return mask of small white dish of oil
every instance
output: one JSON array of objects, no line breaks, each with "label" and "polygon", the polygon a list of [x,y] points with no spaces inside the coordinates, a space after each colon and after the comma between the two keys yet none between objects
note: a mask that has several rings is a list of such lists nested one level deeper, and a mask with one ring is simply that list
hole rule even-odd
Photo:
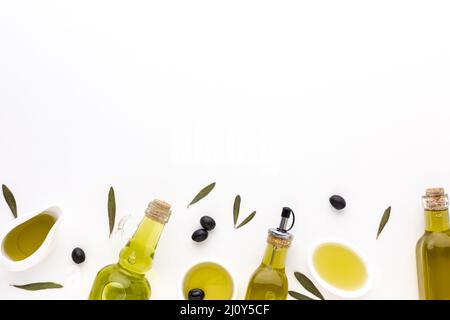
[{"label": "small white dish of oil", "polygon": [[311,273],[315,280],[325,289],[338,297],[346,299],[356,299],[361,298],[369,292],[373,284],[373,278],[366,258],[359,249],[347,241],[336,239],[325,239],[313,245],[308,255],[308,266]]},{"label": "small white dish of oil", "polygon": [[33,215],[21,216],[13,220],[0,231],[0,243],[1,247],[0,254],[0,266],[5,270],[14,272],[23,271],[31,268],[40,263],[50,252],[53,246],[56,233],[61,222],[62,212],[58,207],[53,207]]},{"label": "small white dish of oil", "polygon": [[199,261],[188,268],[182,275],[180,293],[180,298],[183,300],[189,300],[188,296],[190,291],[194,289],[199,289],[203,291],[205,295],[205,300],[235,300],[237,296],[237,293],[235,281],[231,273],[229,268],[225,267],[222,263],[214,259],[211,260]]}]

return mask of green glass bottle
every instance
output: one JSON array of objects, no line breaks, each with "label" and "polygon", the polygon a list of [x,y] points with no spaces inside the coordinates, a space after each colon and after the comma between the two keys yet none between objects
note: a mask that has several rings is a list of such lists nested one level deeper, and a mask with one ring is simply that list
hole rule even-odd
[{"label": "green glass bottle", "polygon": [[125,247],[120,254],[119,262],[104,268],[99,272],[94,282],[89,298],[91,300],[148,300],[151,295],[151,288],[145,276],[147,272],[151,269],[156,248],[165,225],[168,221],[171,214],[170,205],[160,200],[155,200],[149,204],[144,217],[134,235]]},{"label": "green glass bottle", "polygon": [[[288,280],[285,271],[285,264],[289,247],[290,247],[293,237],[289,232],[292,228],[295,222],[295,216],[290,208],[284,208],[282,214],[282,220],[278,229],[270,229],[269,232],[267,247],[261,264],[251,277],[248,287],[246,296],[246,300],[286,300],[288,295]],[[286,225],[292,213],[294,220],[290,229],[286,230]]]},{"label": "green glass bottle", "polygon": [[443,189],[439,188],[428,189],[423,199],[425,210],[425,219],[426,223],[425,232],[418,242],[416,249],[417,267],[419,287],[419,296],[421,300],[450,300],[450,228],[449,223],[448,198]]}]

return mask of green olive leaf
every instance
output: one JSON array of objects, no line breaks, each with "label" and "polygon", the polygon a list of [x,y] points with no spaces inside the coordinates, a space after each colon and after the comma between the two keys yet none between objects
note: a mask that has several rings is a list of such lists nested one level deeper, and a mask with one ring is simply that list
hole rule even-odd
[{"label": "green olive leaf", "polygon": [[315,300],[307,296],[297,292],[293,291],[289,291],[289,295],[293,298],[297,300],[308,301],[312,301]]},{"label": "green olive leaf", "polygon": [[391,207],[388,207],[385,211],[380,222],[378,231],[376,239],[378,240],[379,237],[384,229],[390,218],[391,212]]},{"label": "green olive leaf", "polygon": [[188,206],[188,208],[194,204],[195,204],[210,194],[213,189],[215,188],[216,184],[215,182],[211,184],[202,189],[195,197]]},{"label": "green olive leaf", "polygon": [[24,290],[29,291],[37,291],[51,289],[59,289],[63,288],[63,286],[59,284],[51,282],[43,282],[39,283],[35,283],[23,285],[12,285],[13,287]]},{"label": "green olive leaf", "polygon": [[114,228],[115,224],[116,212],[116,206],[115,193],[113,187],[111,187],[109,191],[108,198],[108,210],[109,226],[110,236],[112,235]]},{"label": "green olive leaf", "polygon": [[6,185],[2,185],[2,189],[5,200],[9,207],[15,219],[18,215],[17,212],[17,206],[16,201],[13,194],[10,190]]},{"label": "green olive leaf", "polygon": [[309,292],[315,296],[322,300],[325,300],[324,296],[323,296],[311,280],[305,275],[299,272],[295,272],[295,276],[296,278],[303,287]]},{"label": "green olive leaf", "polygon": [[238,220],[240,212],[241,199],[240,195],[237,195],[235,199],[233,210],[234,226],[236,227]]},{"label": "green olive leaf", "polygon": [[238,229],[239,229],[247,224],[251,221],[253,220],[253,219],[256,215],[256,211],[255,211],[249,215],[240,225],[235,228]]}]

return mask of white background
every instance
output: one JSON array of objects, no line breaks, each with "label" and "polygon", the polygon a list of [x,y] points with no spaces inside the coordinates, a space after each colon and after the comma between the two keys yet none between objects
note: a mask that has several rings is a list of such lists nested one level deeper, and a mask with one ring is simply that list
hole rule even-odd
[{"label": "white background", "polygon": [[[307,247],[323,237],[336,236],[357,243],[367,255],[376,273],[376,283],[368,299],[417,299],[414,245],[424,230],[420,197],[428,186],[450,187],[450,90],[450,3],[446,1],[95,1],[0,1],[0,182],[9,186],[16,196],[20,215],[35,213],[57,203],[63,208],[65,217],[55,250],[44,263],[28,271],[15,274],[0,270],[0,299],[85,299],[98,269],[115,261],[123,241],[109,240],[106,205],[109,186],[115,186],[119,218],[131,214],[140,219],[148,202],[157,196],[173,204],[173,217],[165,229],[150,277],[154,299],[178,299],[181,271],[196,260],[214,257],[227,261],[238,281],[239,297],[243,298],[249,277],[263,256],[267,228],[276,226],[282,205],[292,207],[298,215],[294,241],[287,264],[291,290],[302,291],[292,274],[297,270],[309,273],[306,266]],[[204,213],[216,218],[218,226],[207,242],[197,245],[189,239]],[[232,207],[235,194],[241,194],[243,216],[257,209],[256,219],[241,230],[232,229]],[[8,286],[39,281],[55,281],[67,285],[63,290],[28,293]],[[206,199],[187,211],[186,206],[200,188],[216,180],[218,188]],[[349,207],[341,214],[330,209],[328,196],[337,193],[346,197]],[[375,237],[382,212],[391,204],[393,208],[391,220],[378,242]],[[76,245],[87,252],[87,262],[80,267],[74,266],[69,256]],[[13,218],[4,201],[0,201],[0,224],[4,226]]]}]

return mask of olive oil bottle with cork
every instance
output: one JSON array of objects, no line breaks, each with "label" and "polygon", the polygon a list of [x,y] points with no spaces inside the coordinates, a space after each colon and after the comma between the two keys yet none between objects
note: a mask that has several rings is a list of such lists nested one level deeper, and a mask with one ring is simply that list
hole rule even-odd
[{"label": "olive oil bottle with cork", "polygon": [[425,211],[425,232],[418,242],[416,247],[417,267],[419,287],[419,296],[421,300],[450,300],[450,236],[449,213],[448,209],[449,205],[448,197],[443,188],[435,188],[427,190],[423,200]]},{"label": "olive oil bottle with cork", "polygon": [[121,252],[118,263],[103,268],[98,274],[94,282],[89,298],[91,300],[148,300],[151,295],[151,288],[145,276],[147,272],[151,269],[156,248],[165,225],[169,220],[171,213],[171,206],[160,200],[155,200],[149,204],[144,217],[141,222],[135,234]]},{"label": "olive oil bottle with cork", "polygon": [[[270,229],[267,241],[267,247],[261,264],[252,276],[247,289],[246,300],[286,300],[288,295],[288,280],[285,271],[285,264],[289,247],[293,239],[293,235],[289,233],[295,223],[295,215],[290,208],[284,207],[282,213],[282,219],[279,227],[275,229]],[[291,227],[287,230],[288,221],[292,215],[293,221]]]}]

